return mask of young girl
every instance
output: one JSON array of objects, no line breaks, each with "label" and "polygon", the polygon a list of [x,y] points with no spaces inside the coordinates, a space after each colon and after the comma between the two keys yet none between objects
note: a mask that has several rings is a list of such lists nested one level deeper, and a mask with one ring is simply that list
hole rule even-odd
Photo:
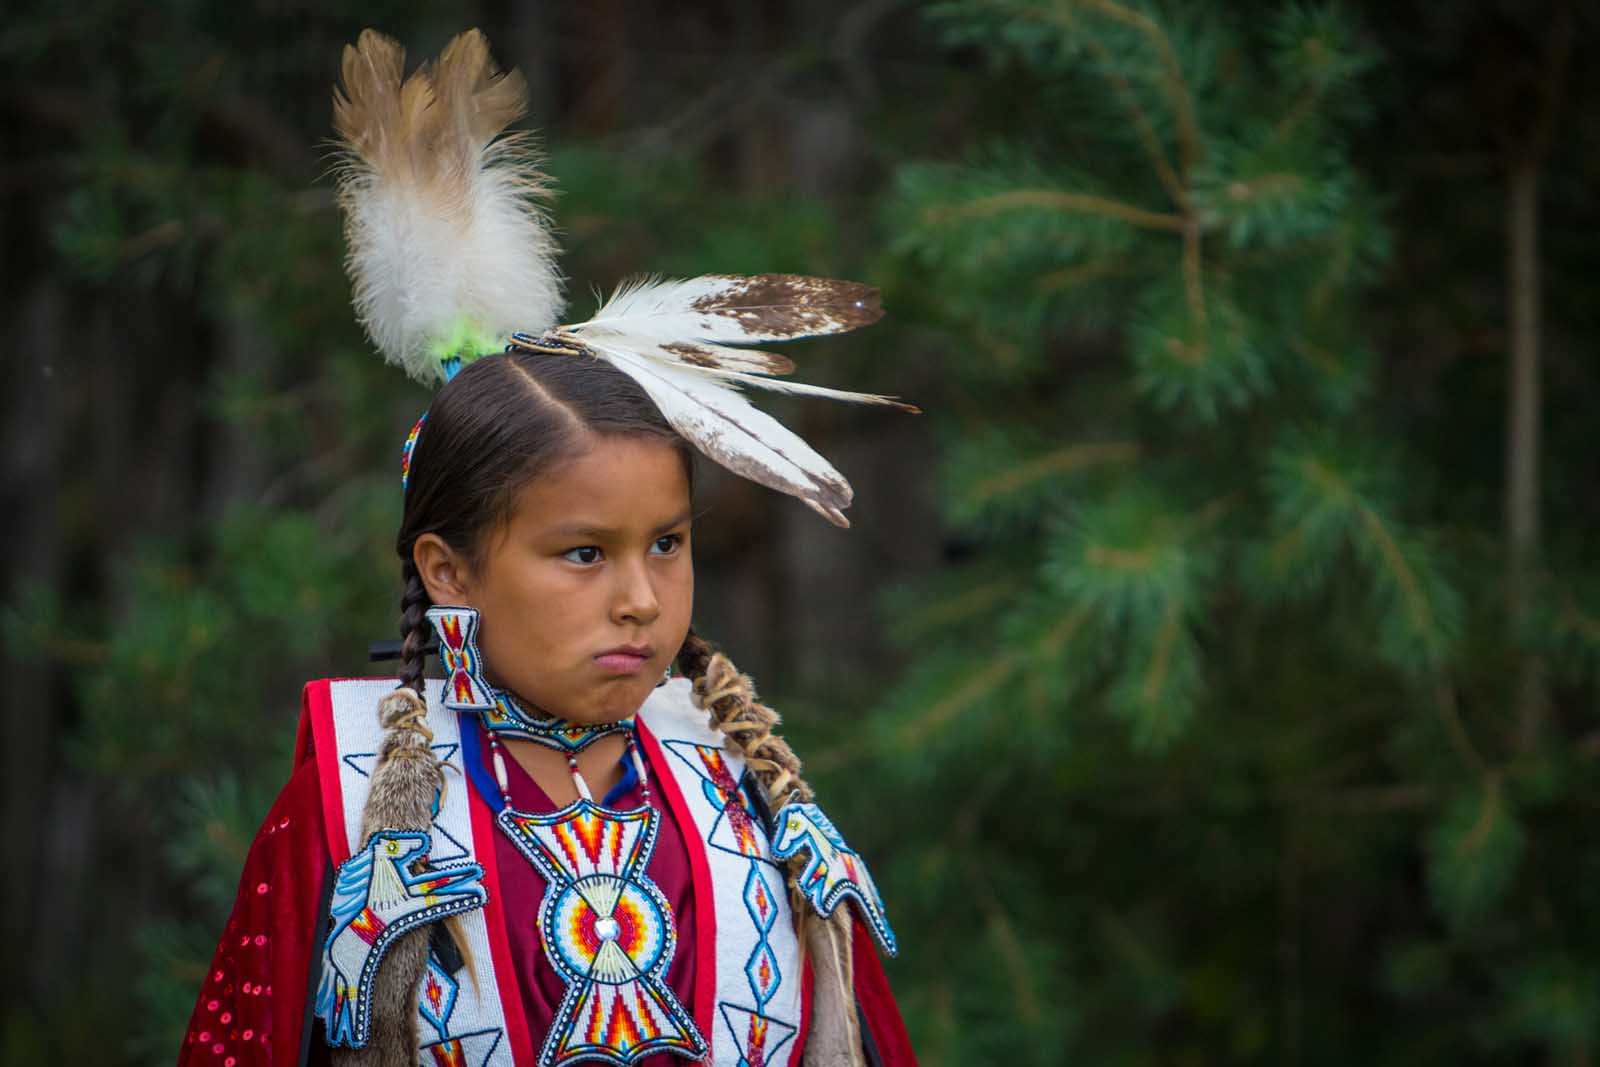
[{"label": "young girl", "polygon": [[[841,525],[850,488],[824,460],[733,390],[793,367],[779,357],[724,345],[849,329],[879,315],[869,288],[785,275],[643,284],[620,292],[588,323],[549,329],[558,307],[549,241],[528,198],[541,181],[501,130],[522,112],[521,80],[495,72],[480,34],[462,34],[430,68],[402,82],[403,52],[370,30],[347,54],[335,121],[352,154],[340,179],[359,314],[389,358],[446,382],[405,445],[400,678],[313,681],[305,690],[295,770],[250,849],[235,906],[201,990],[179,1062],[212,1064],[649,1064],[914,1064],[914,1057],[876,954],[895,945],[868,870],[822,813],[748,678],[693,630],[692,502],[695,448],[749,477],[792,493]],[[436,650],[445,679],[425,681],[426,657]],[[787,384],[787,388],[874,402],[886,400]]]}]

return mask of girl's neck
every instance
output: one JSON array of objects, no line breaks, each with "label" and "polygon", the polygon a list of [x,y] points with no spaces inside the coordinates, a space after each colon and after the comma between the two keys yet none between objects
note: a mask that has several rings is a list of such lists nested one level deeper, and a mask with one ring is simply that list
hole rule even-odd
[{"label": "girl's neck", "polygon": [[[506,738],[501,743],[503,748],[528,774],[558,809],[578,799],[566,753],[542,744],[524,739]],[[626,750],[626,738],[621,732],[597,739],[577,754],[578,768],[597,803],[622,779],[621,762]]]}]

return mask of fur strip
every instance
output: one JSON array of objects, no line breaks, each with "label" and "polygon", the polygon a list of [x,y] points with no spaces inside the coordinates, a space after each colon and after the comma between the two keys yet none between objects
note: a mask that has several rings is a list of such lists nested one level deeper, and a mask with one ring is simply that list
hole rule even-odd
[{"label": "fur strip", "polygon": [[810,1024],[802,1061],[809,1067],[867,1067],[861,1040],[853,975],[851,912],[849,908],[838,908],[830,918],[824,919],[813,914],[802,924],[807,952],[813,966],[813,985]]}]

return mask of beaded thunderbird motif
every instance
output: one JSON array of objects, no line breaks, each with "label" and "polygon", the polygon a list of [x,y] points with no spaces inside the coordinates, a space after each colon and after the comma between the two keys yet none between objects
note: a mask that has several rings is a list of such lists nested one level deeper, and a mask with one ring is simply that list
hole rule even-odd
[{"label": "beaded thunderbird motif", "polygon": [[[365,847],[339,866],[332,904],[333,925],[322,949],[321,972],[315,1010],[325,1026],[328,1044],[363,1047],[370,1037],[372,984],[381,960],[396,936],[421,924],[483,906],[488,896],[480,883],[483,867],[473,864],[437,869],[425,861],[431,838],[426,832],[383,830],[372,834]],[[414,871],[410,864],[423,856],[422,869]]]},{"label": "beaded thunderbird motif", "polygon": [[824,917],[831,916],[841,898],[849,897],[884,952],[893,957],[897,952],[896,939],[887,921],[883,902],[864,862],[846,843],[841,834],[815,803],[790,803],[779,812],[780,825],[773,846],[773,856],[785,861],[803,852],[810,852],[809,860],[798,881],[801,890],[817,912]]},{"label": "beaded thunderbird motif", "polygon": [[692,1059],[704,1058],[708,1047],[696,1024],[664,979],[676,945],[676,926],[671,907],[646,872],[661,816],[648,806],[618,813],[583,798],[551,815],[528,815],[508,806],[498,815],[499,824],[548,881],[539,912],[539,927],[545,953],[568,987],[540,1053],[541,1067],[559,1067],[582,1059],[626,1067],[653,1053],[667,1051]]}]

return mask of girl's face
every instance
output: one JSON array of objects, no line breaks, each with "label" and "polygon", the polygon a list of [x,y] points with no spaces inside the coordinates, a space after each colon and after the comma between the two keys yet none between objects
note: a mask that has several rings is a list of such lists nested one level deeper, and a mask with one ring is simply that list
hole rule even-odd
[{"label": "girl's face", "polygon": [[596,437],[594,447],[574,461],[539,475],[522,490],[508,526],[491,535],[480,564],[474,569],[435,535],[419,537],[413,557],[435,603],[470,606],[480,613],[479,645],[490,682],[516,695],[525,706],[580,723],[617,721],[635,713],[679,651],[691,622],[693,595],[689,487],[678,452],[668,443],[646,438]]}]

